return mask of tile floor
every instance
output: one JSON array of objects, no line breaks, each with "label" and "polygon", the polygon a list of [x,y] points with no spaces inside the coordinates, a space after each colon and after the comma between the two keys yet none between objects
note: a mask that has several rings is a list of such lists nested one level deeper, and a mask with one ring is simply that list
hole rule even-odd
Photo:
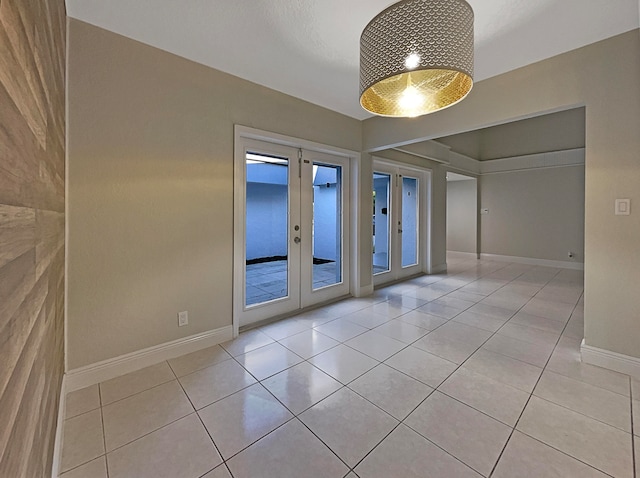
[{"label": "tile floor", "polygon": [[[287,296],[287,261],[283,260],[252,264],[246,265],[246,297],[247,305],[252,305],[268,301]],[[321,264],[313,264],[313,285],[314,289],[318,289],[330,285],[338,283],[340,280],[338,276],[337,265],[334,261]]]},{"label": "tile floor", "polygon": [[61,478],[175,477],[180,478],[330,477],[366,478],[413,477],[633,477],[638,448],[631,414],[640,414],[640,383],[624,375],[580,363],[579,350],[583,325],[582,274],[575,271],[467,259],[451,253],[448,274],[423,277],[382,289],[367,298],[351,299],[241,334],[236,340],[144,369],[68,395]]}]

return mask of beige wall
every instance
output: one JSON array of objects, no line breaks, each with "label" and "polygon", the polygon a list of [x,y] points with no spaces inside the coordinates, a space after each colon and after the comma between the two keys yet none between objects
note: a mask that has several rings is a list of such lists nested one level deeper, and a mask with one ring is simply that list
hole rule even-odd
[{"label": "beige wall", "polygon": [[[584,166],[578,166],[547,169],[538,169],[483,175],[480,181],[480,207],[489,209],[489,213],[481,216],[481,253],[573,262],[584,262]],[[568,259],[568,251],[574,252],[574,259]]]},{"label": "beige wall", "polygon": [[640,31],[636,30],[478,83],[467,99],[454,107],[422,118],[397,121],[384,118],[375,118],[364,121],[363,146],[368,151],[469,131],[537,114],[586,105],[585,264],[585,338],[588,345],[640,358],[640,303],[637,292],[637,280],[640,261],[637,242],[640,235],[640,214],[635,207],[631,216],[614,216],[613,211],[615,198],[631,198],[633,204],[640,204],[640,87]]},{"label": "beige wall", "polygon": [[[68,365],[70,369],[231,324],[233,252],[233,125],[239,124],[357,151],[361,150],[361,122],[175,56],[73,19],[69,24],[69,150]],[[188,309],[190,326],[178,329],[176,313]],[[370,277],[371,264],[362,265]]]},{"label": "beige wall", "polygon": [[446,212],[447,250],[461,252],[474,253],[478,252],[477,244],[478,188],[478,179],[470,179],[472,180],[452,181],[447,181]]},{"label": "beige wall", "polygon": [[64,370],[64,323],[65,133],[65,76],[66,14],[64,0],[29,2],[21,0],[2,0],[0,11],[0,478],[43,478],[51,476],[61,387]]}]

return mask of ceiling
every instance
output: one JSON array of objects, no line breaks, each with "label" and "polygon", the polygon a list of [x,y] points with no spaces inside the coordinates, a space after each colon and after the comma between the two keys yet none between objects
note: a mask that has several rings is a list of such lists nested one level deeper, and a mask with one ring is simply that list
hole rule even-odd
[{"label": "ceiling", "polygon": [[[371,116],[360,107],[358,97],[359,75],[359,37],[366,24],[378,13],[392,3],[387,0],[195,0],[66,0],[69,16],[167,51],[358,119]],[[639,27],[640,23],[640,0],[468,0],[475,12],[475,80],[479,81]]]},{"label": "ceiling", "polygon": [[459,174],[452,172],[447,172],[446,178],[447,182],[450,182],[463,181],[476,179],[473,177]]},{"label": "ceiling", "polygon": [[439,142],[449,146],[451,150],[480,161],[566,150],[584,148],[586,135],[585,124],[585,108],[581,107],[495,126],[435,139]]}]

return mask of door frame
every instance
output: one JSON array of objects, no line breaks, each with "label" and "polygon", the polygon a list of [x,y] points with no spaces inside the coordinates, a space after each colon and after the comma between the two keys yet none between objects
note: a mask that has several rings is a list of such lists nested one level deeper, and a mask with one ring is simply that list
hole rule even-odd
[{"label": "door frame", "polygon": [[236,124],[234,128],[234,145],[233,166],[234,176],[233,253],[232,268],[233,272],[232,317],[233,336],[238,337],[240,325],[239,319],[244,310],[243,292],[244,288],[245,238],[245,162],[243,144],[243,139],[250,139],[315,152],[328,154],[349,159],[349,205],[348,209],[349,219],[345,225],[349,230],[348,238],[343,247],[349,249],[350,263],[343,266],[348,269],[349,293],[353,296],[358,297],[369,291],[367,287],[361,288],[360,264],[361,260],[358,254],[358,245],[363,235],[359,226],[360,208],[359,196],[361,188],[360,184],[361,156],[359,152],[341,148]]},{"label": "door frame", "polygon": [[[407,171],[416,174],[421,183],[420,190],[421,200],[419,206],[419,245],[418,249],[420,266],[413,269],[414,273],[422,273],[427,274],[431,273],[431,248],[432,240],[431,235],[432,225],[433,191],[433,169],[397,161],[389,160],[377,157],[372,157],[372,176],[376,171],[392,175],[390,201],[393,214],[400,212],[396,191],[398,186],[394,186],[395,178],[399,171]],[[378,286],[396,281],[403,278],[402,274],[398,274],[398,268],[394,272],[393,267],[389,272],[373,275],[373,285]],[[389,240],[390,260],[395,257],[396,263],[401,254],[399,239],[396,227],[391,226]],[[391,169],[396,171],[391,173]]]}]

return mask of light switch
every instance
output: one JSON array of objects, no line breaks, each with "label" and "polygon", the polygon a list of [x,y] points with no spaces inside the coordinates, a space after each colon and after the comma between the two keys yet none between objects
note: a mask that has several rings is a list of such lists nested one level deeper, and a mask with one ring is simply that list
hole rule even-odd
[{"label": "light switch", "polygon": [[616,199],[615,204],[615,215],[630,215],[630,199]]}]

